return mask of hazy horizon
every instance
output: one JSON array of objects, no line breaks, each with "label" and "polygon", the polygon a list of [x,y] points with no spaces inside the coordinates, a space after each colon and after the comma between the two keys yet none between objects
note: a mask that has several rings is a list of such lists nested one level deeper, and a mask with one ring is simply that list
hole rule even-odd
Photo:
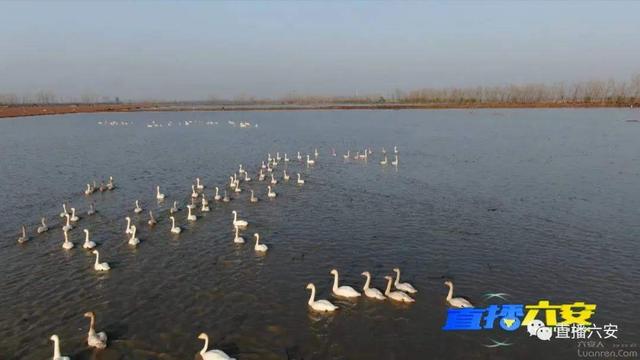
[{"label": "hazy horizon", "polygon": [[435,87],[571,82],[595,79],[627,80],[640,71],[639,22],[640,2],[229,2],[4,2],[0,3],[0,42],[4,45],[0,59],[0,94],[12,93],[19,96],[43,90],[55,92],[61,98],[78,98],[85,93],[127,99],[199,100],[213,98],[234,98],[242,95],[273,98],[295,93],[301,95],[319,94],[324,95],[387,94],[397,89],[407,90]]}]

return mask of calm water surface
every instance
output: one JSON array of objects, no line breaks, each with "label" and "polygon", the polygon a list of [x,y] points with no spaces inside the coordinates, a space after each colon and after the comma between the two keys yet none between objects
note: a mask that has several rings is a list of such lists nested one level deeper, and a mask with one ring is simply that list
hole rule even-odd
[{"label": "calm water surface", "polygon": [[[640,124],[624,121],[640,118],[637,110],[455,110],[447,111],[368,111],[86,114],[0,120],[0,213],[0,359],[43,359],[51,356],[50,333],[60,334],[63,352],[79,359],[95,358],[84,344],[88,324],[81,315],[90,309],[98,314],[98,328],[109,333],[110,345],[97,359],[192,359],[203,344],[195,336],[205,330],[215,346],[240,359],[481,359],[575,358],[577,343],[573,340],[542,342],[519,332],[444,332],[446,289],[442,281],[453,278],[457,292],[480,306],[489,305],[482,296],[493,291],[507,293],[511,302],[529,304],[545,298],[557,303],[584,301],[598,305],[594,320],[599,325],[610,322],[619,326],[620,342],[639,342],[640,328],[635,311],[640,295],[640,268],[637,261],[640,244]],[[342,308],[334,316],[318,316],[307,311],[307,282],[315,282],[321,298],[330,298],[331,268],[339,269],[344,283],[359,288],[363,285],[362,271],[371,271],[375,287],[384,288],[384,278],[396,266],[402,267],[404,279],[420,289],[412,306],[399,306],[386,302],[334,300]],[[190,225],[183,210],[177,217],[185,232],[178,236],[170,235],[167,211],[174,199],[185,205],[195,176],[201,177],[211,198],[213,186],[222,186],[241,162],[255,179],[229,204],[212,203],[212,211]],[[278,199],[266,201],[266,184],[255,181],[258,165],[268,152],[312,152],[316,146],[320,152],[317,165],[309,169],[294,161],[287,165],[291,174],[300,171],[308,182],[302,187],[281,183],[275,186]],[[251,244],[233,246],[230,212],[235,209],[251,224],[244,237],[258,231],[271,251],[265,256],[256,255]],[[70,235],[77,248],[63,251],[59,215],[64,200],[79,210],[82,218]],[[90,229],[105,261],[113,266],[108,274],[97,274],[92,267],[94,257],[81,248],[82,228]],[[85,197],[82,193],[86,182],[114,176],[118,190]],[[123,231],[127,214],[138,224],[141,243],[136,250],[129,247]],[[390,149],[398,144],[401,155],[399,168],[379,166],[381,146]],[[159,222],[153,230],[146,225],[147,216],[133,215],[134,199],[156,212]],[[341,159],[346,149],[361,150],[367,145],[375,151],[368,163]],[[20,246],[15,242],[21,223],[28,224],[32,241]],[[33,233],[41,215],[47,215],[52,230],[42,236]],[[194,121],[191,126],[147,128],[152,119],[160,123]],[[228,125],[227,120],[257,122],[258,128],[242,129]],[[159,204],[153,195],[158,183],[169,199]],[[510,347],[486,348],[491,338],[512,343]],[[95,202],[99,213],[91,218],[85,215],[89,200]],[[254,188],[263,201],[250,205],[248,189]],[[127,121],[129,126],[99,126],[98,121]],[[218,126],[205,126],[205,121],[219,121]],[[340,156],[330,157],[332,146]]]}]

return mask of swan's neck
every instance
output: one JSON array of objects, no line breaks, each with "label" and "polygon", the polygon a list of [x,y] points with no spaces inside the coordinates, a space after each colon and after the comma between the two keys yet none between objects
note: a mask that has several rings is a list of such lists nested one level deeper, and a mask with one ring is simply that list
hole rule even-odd
[{"label": "swan's neck", "polygon": [[385,295],[388,295],[389,294],[391,290],[391,286],[392,280],[390,277],[388,280],[387,286],[385,291]]},{"label": "swan's neck", "polygon": [[215,195],[218,196],[219,190],[217,186],[215,189]]},{"label": "swan's neck", "polygon": [[45,218],[42,218],[41,221],[42,225],[46,227]]},{"label": "swan's neck", "polygon": [[453,291],[453,285],[451,284],[447,286],[449,286],[449,289],[448,294],[446,300],[449,301],[452,299]]},{"label": "swan's neck", "polygon": [[315,288],[313,285],[311,288],[311,294],[309,299],[308,304],[311,305],[314,303],[315,293]]},{"label": "swan's neck", "polygon": [[93,332],[96,330],[94,329],[95,323],[95,317],[96,316],[92,315],[90,317],[90,325],[89,332]]},{"label": "swan's neck", "polygon": [[54,351],[53,358],[56,359],[61,357],[59,342],[59,339],[55,338],[54,339]]},{"label": "swan's neck", "polygon": [[87,232],[89,231],[85,232],[85,243],[88,243],[89,241],[89,232]]},{"label": "swan's neck", "polygon": [[96,256],[95,265],[98,265],[99,263],[99,254],[100,253],[96,252]]},{"label": "swan's neck", "polygon": [[204,340],[204,345],[200,352],[201,355],[203,355],[207,352],[209,339],[208,340],[208,336],[206,336]]},{"label": "swan's neck", "polygon": [[175,227],[175,218],[172,217],[171,219],[172,221],[172,229],[176,228]]},{"label": "swan's neck", "polygon": [[338,284],[339,280],[338,279],[338,274],[337,271],[334,275],[333,289],[334,291],[338,289]]},{"label": "swan's neck", "polygon": [[69,226],[70,224],[70,217],[67,213],[66,215],[66,225]]},{"label": "swan's neck", "polygon": [[234,222],[238,221],[237,220],[237,213],[234,212],[233,214],[234,216]]},{"label": "swan's neck", "polygon": [[127,220],[127,229],[131,228],[130,227],[130,222],[131,222],[130,218],[125,219]]},{"label": "swan's neck", "polygon": [[256,234],[255,236],[256,240],[256,246],[260,245],[259,244],[259,235]]},{"label": "swan's neck", "polygon": [[367,274],[366,277],[366,281],[364,285],[364,288],[365,290],[369,288],[370,282],[370,275]]},{"label": "swan's neck", "polygon": [[64,231],[64,242],[67,243],[68,241],[68,232],[66,231]]},{"label": "swan's neck", "polygon": [[396,273],[395,284],[398,284],[400,280],[400,273],[399,269]]},{"label": "swan's neck", "polygon": [[192,214],[191,213],[191,208],[188,208],[188,215],[190,218]]},{"label": "swan's neck", "polygon": [[238,238],[239,234],[239,228],[237,227],[235,227],[235,237]]},{"label": "swan's neck", "polygon": [[132,231],[131,237],[133,240],[136,236],[137,229],[135,226]]},{"label": "swan's neck", "polygon": [[67,209],[66,204],[63,204],[63,207],[64,213],[68,213]]}]

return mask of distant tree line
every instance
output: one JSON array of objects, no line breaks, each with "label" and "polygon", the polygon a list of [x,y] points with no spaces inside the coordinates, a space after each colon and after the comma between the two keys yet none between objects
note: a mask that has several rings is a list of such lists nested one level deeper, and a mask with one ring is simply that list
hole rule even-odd
[{"label": "distant tree line", "polygon": [[[225,100],[212,97],[205,101],[175,102],[185,104],[209,104],[220,105],[231,104],[254,105],[302,105],[325,104],[379,104],[383,103],[452,105],[515,104],[576,104],[618,106],[626,106],[640,103],[640,74],[636,74],[629,81],[597,80],[567,84],[559,83],[551,85],[538,84],[439,88],[427,88],[409,91],[397,90],[391,94],[375,94],[360,96],[314,96],[293,94],[277,99],[260,99],[247,95],[241,95],[232,100]],[[72,103],[120,103],[119,98],[107,97],[88,92],[83,94],[77,99],[60,98],[50,91],[39,91],[33,94],[21,95],[0,93],[0,105]],[[158,103],[175,103],[166,101],[154,100]]]}]

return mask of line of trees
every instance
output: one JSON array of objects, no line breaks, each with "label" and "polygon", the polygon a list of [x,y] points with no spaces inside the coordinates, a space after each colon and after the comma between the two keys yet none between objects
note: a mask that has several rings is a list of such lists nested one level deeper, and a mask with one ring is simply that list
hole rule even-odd
[{"label": "line of trees", "polygon": [[[619,106],[626,106],[640,103],[640,73],[631,77],[629,81],[601,80],[594,80],[569,84],[559,83],[551,85],[539,84],[440,88],[427,88],[409,91],[397,90],[391,94],[376,94],[361,96],[306,96],[294,94],[277,99],[259,99],[246,95],[233,100],[223,100],[212,98],[207,101],[182,103],[216,104],[302,105],[323,104],[378,104],[382,103],[463,105],[484,104],[585,104]],[[119,99],[102,96],[88,92],[81,95],[79,101],[60,98],[50,91],[40,91],[33,94],[20,96],[13,94],[0,94],[0,105],[30,104],[77,103],[119,103]]]}]

